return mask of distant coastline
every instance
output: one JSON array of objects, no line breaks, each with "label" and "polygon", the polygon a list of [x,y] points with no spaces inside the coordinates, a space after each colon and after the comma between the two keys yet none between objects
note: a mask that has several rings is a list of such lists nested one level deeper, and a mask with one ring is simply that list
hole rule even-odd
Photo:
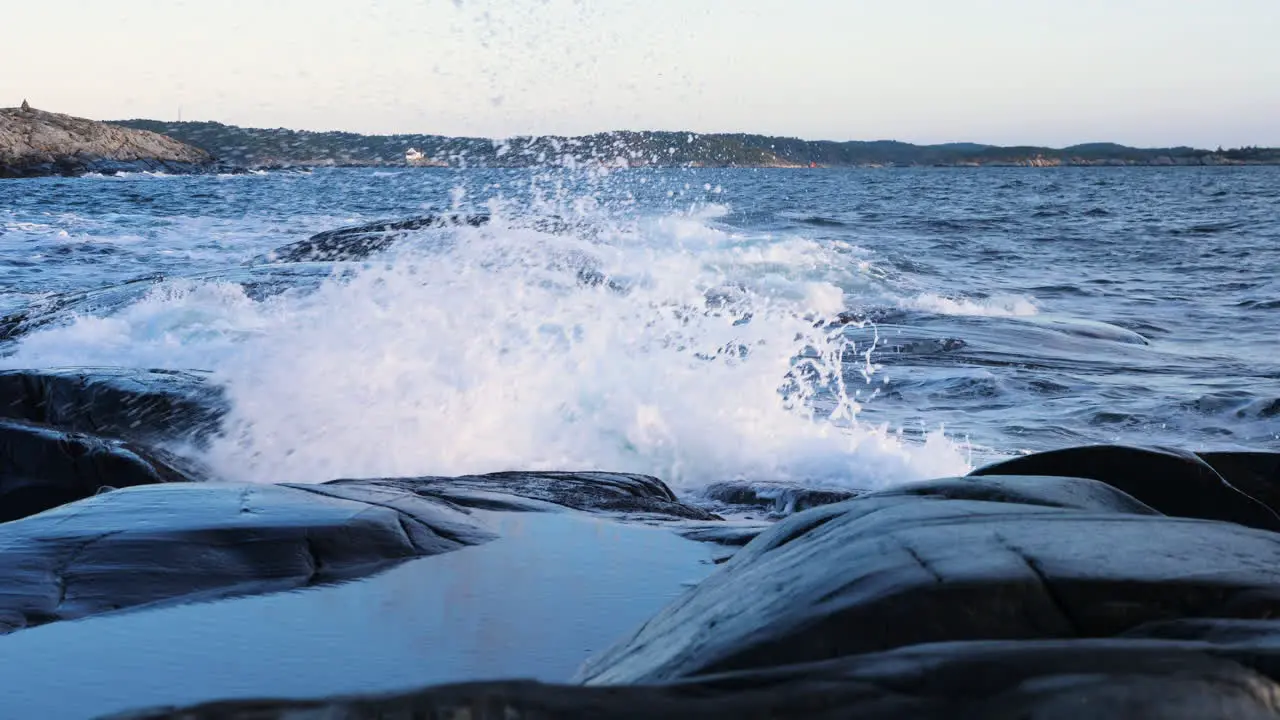
[{"label": "distant coastline", "polygon": [[[737,167],[766,168],[853,167],[1003,167],[1280,165],[1280,148],[1249,147],[1211,150],[1190,147],[1138,148],[1111,143],[1093,143],[1061,148],[1029,146],[1004,147],[971,143],[920,145],[895,141],[817,141],[747,134],[708,134],[684,132],[615,132],[576,137],[518,137],[507,140],[433,135],[377,135],[236,127],[214,122],[172,122],[138,119],[111,122],[120,126],[159,133],[207,151],[224,163],[247,168],[444,166],[455,167],[525,167],[555,164],[593,163],[634,167]],[[406,152],[412,149],[419,159],[406,159]]]}]

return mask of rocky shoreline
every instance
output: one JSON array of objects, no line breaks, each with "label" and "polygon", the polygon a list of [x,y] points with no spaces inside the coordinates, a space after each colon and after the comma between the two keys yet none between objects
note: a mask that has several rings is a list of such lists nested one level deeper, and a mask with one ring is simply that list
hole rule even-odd
[{"label": "rocky shoreline", "polygon": [[25,102],[18,108],[0,108],[0,178],[16,178],[50,176],[77,176],[92,173],[111,175],[123,172],[148,172],[178,174],[237,171],[220,163],[206,151],[163,135],[35,109]]},{"label": "rocky shoreline", "polygon": [[[873,492],[727,479],[684,497],[657,478],[603,469],[504,472],[456,477],[314,478],[314,485],[223,481],[179,448],[201,448],[219,429],[228,401],[204,372],[115,368],[11,369],[0,373],[0,654],[7,662],[0,693],[16,716],[151,718],[694,718],[986,718],[1275,717],[1280,711],[1280,452],[1192,452],[1158,447],[1087,446],[1022,456],[973,471]],[[486,216],[447,213],[326,231],[215,275],[259,298],[331,276],[332,261],[366,259],[426,228],[484,225]],[[0,320],[0,341],[12,340],[80,308],[127,305],[164,278],[158,276],[95,291],[53,297]],[[585,262],[563,268],[580,282],[624,294],[629,288]],[[248,671],[244,653],[268,656]]]},{"label": "rocky shoreline", "polygon": [[[144,695],[123,717],[344,717],[1069,717],[1087,707],[1092,717],[1270,717],[1280,711],[1280,534],[1280,453],[1210,453],[1114,446],[1073,448],[1018,458],[970,473],[876,492],[830,493],[727,481],[700,498],[679,498],[657,478],[605,472],[514,472],[475,476],[335,480],[308,486],[216,482],[174,462],[155,444],[178,435],[190,441],[215,430],[221,402],[198,375],[112,369],[8,371],[0,376],[0,502],[6,522],[0,522],[0,633],[25,633],[34,627],[127,610],[145,613],[197,601],[212,609],[218,600],[359,580],[414,559],[427,574],[434,559],[500,540],[504,533],[492,517],[564,513],[610,524],[655,526],[714,547],[719,565],[710,575],[582,667],[570,685],[492,680],[373,695],[269,699],[225,698],[193,707],[161,707]],[[643,562],[626,573],[645,576]]]}]

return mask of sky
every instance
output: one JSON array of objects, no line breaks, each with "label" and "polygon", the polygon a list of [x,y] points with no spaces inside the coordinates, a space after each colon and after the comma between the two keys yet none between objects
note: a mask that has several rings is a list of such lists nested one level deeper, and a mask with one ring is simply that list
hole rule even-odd
[{"label": "sky", "polygon": [[1280,0],[40,0],[0,0],[6,30],[0,40],[0,106],[17,105],[26,97],[34,107],[102,120],[136,118],[212,120],[243,126],[502,137],[627,129],[762,133],[817,139],[894,139],[922,143],[962,141],[1063,146],[1081,142],[1112,141],[1141,146],[1280,145]]}]

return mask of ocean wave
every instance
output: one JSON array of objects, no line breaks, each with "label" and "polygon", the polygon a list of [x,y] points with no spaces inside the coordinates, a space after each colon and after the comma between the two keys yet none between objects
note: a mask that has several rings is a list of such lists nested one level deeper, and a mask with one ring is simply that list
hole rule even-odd
[{"label": "ocean wave", "polygon": [[[857,274],[844,250],[797,237],[770,241],[715,226],[729,208],[712,204],[623,224],[603,215],[594,223],[607,229],[587,235],[544,233],[504,219],[500,207],[490,227],[433,230],[448,241],[415,243],[302,291],[252,298],[239,283],[207,279],[163,283],[132,304],[105,315],[77,315],[24,336],[4,366],[112,365],[210,370],[232,404],[222,432],[201,458],[223,478],[264,482],[320,482],[339,477],[474,473],[510,469],[602,469],[653,474],[688,492],[724,480],[763,480],[869,488],[920,478],[963,473],[970,467],[967,451],[936,430],[913,442],[887,426],[861,423],[841,369],[849,341],[817,321],[840,313],[847,300],[839,282]],[[608,283],[583,283],[577,266],[585,262]]]}]

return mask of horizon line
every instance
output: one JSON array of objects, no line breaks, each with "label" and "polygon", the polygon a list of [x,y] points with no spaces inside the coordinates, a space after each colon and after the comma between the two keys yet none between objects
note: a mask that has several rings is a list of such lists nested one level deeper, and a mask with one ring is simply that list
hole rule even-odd
[{"label": "horizon line", "polygon": [[[154,118],[136,117],[100,121],[110,123],[142,121],[189,124],[210,123],[250,130],[281,130],[316,134],[341,133],[370,137],[428,136],[462,140],[505,141],[524,139],[557,138],[569,139],[614,134],[686,134],[698,136],[721,136],[748,135],[785,140],[797,140],[809,143],[830,143],[838,145],[852,143],[896,143],[918,147],[939,147],[959,145],[971,145],[989,148],[1040,148],[1054,150],[1063,150],[1092,145],[1110,145],[1139,150],[1173,150],[1182,149],[1216,151],[1190,144],[1170,145],[1132,145],[1106,140],[1083,141],[1060,146],[1022,143],[1006,144],[960,140],[927,143],[889,138],[836,140],[807,138],[796,135],[778,135],[761,132],[733,131],[661,130],[649,129],[643,130],[621,129],[604,130],[579,134],[516,134],[504,136],[452,135],[435,132],[414,132],[368,133],[345,129],[318,130],[283,126],[272,127],[234,124],[218,120],[162,120]],[[1218,145],[1222,151],[1249,148],[1269,149],[1280,146],[1244,145],[1229,147]]]}]

